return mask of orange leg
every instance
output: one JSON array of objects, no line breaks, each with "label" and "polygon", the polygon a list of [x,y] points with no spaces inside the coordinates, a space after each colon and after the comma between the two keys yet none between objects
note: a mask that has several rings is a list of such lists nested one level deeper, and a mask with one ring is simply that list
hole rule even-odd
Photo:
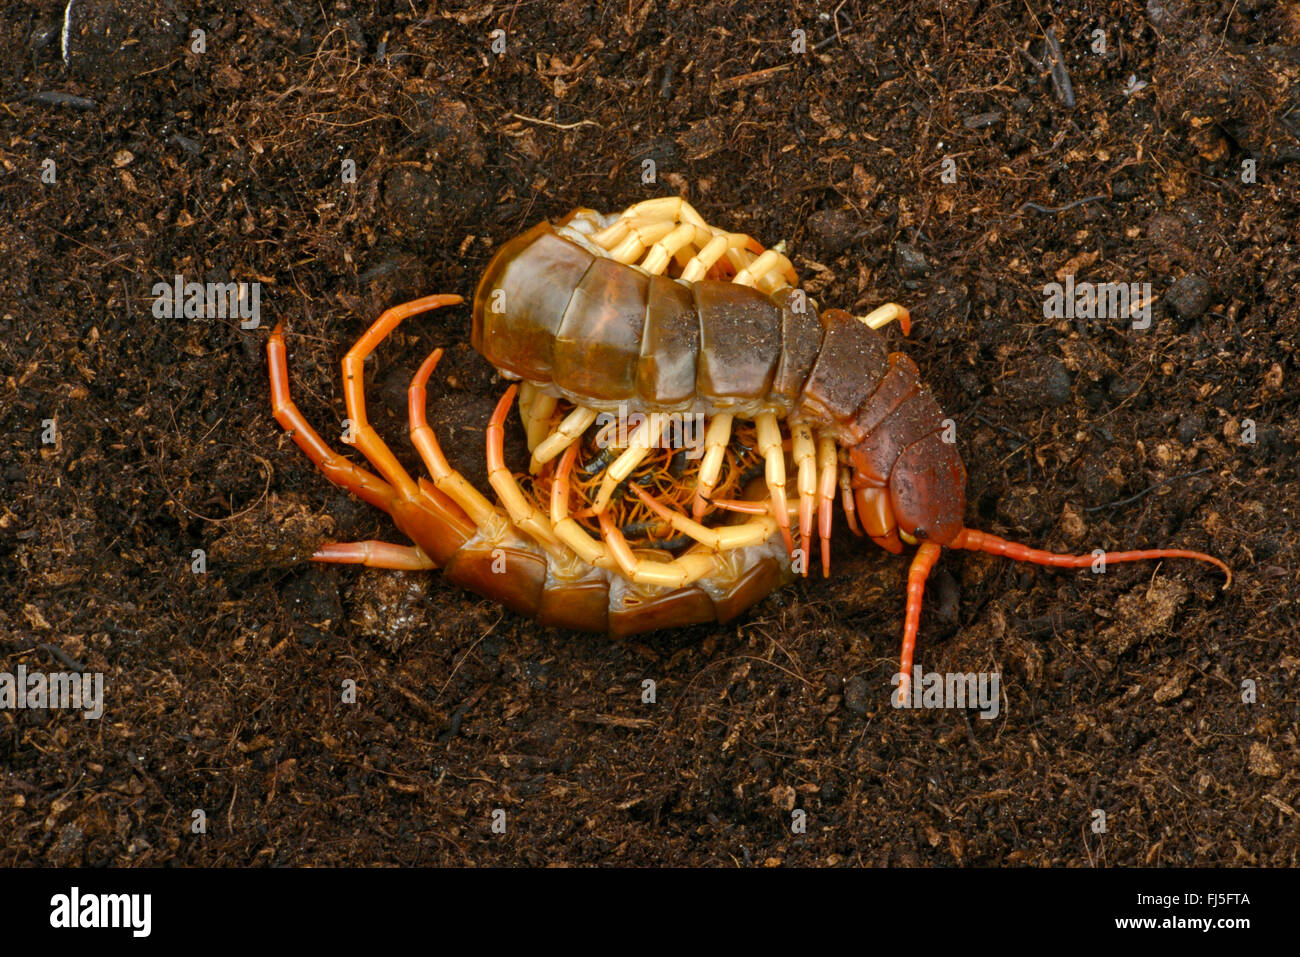
[{"label": "orange leg", "polygon": [[[440,446],[427,420],[427,383],[432,373],[443,355],[443,349],[437,348],[431,352],[417,371],[408,390],[408,416],[412,435],[428,436],[436,453],[433,457],[436,463],[439,459],[445,462]],[[426,464],[432,473],[439,470],[424,456],[424,449],[420,448],[422,458],[426,458]]]},{"label": "orange leg", "polygon": [[504,428],[506,419],[518,389],[517,385],[511,384],[505,392],[495,408],[486,430],[486,447],[487,463],[489,471],[507,470],[504,460]]},{"label": "orange leg", "polygon": [[408,413],[411,443],[415,446],[433,479],[436,492],[430,492],[425,482],[421,481],[421,491],[433,498],[438,498],[440,493],[452,500],[479,529],[490,536],[502,529],[506,520],[479,491],[472,486],[460,473],[451,468],[427,419],[427,381],[443,354],[443,349],[435,349],[420,366],[412,381],[408,391]]},{"label": "orange leg", "polygon": [[312,557],[315,561],[348,564],[358,564],[378,568],[415,571],[432,569],[438,566],[417,546],[402,546],[376,541],[363,541],[348,543],[333,543],[322,546]]},{"label": "orange leg", "polygon": [[1232,577],[1230,568],[1221,560],[1208,554],[1195,551],[1178,549],[1162,549],[1116,552],[1103,552],[1101,556],[1060,554],[1032,548],[1018,543],[1010,542],[990,534],[969,529],[965,529],[950,543],[950,547],[986,552],[1036,564],[1059,567],[1081,568],[1089,567],[1100,558],[1106,563],[1121,563],[1166,558],[1188,558],[1213,564],[1225,572],[1227,579],[1224,585],[1225,590],[1231,583]]},{"label": "orange leg", "polygon": [[[794,545],[789,521],[788,504],[784,490],[780,487],[771,489],[771,502],[769,510],[777,522],[779,530],[782,536],[788,554],[793,555]],[[807,556],[804,560],[806,570]]]},{"label": "orange leg", "polygon": [[290,396],[285,344],[281,324],[277,324],[267,345],[273,413],[277,421],[306,455],[331,482],[350,491],[365,501],[390,513],[397,496],[392,486],[368,471],[355,465],[335,452],[308,423]]},{"label": "orange leg", "polygon": [[[824,578],[829,577],[830,561],[830,541],[832,526],[834,497],[838,468],[833,457],[828,456],[827,460],[822,465],[819,472],[817,490],[817,511],[821,564]],[[833,446],[830,451],[833,456]]]},{"label": "orange leg", "polygon": [[[378,542],[339,543],[325,546],[312,557],[321,561],[369,564],[387,568],[420,569],[436,567],[437,556],[447,556],[475,531],[475,526],[453,500],[426,482],[419,486],[397,465],[397,473],[403,481],[396,487],[339,456],[306,421],[290,397],[286,355],[282,326],[277,325],[267,345],[273,408],[276,419],[319,469],[332,481],[390,514],[400,529],[421,544],[412,547]],[[404,316],[461,300],[454,296],[431,296],[387,311],[360,342],[371,348],[387,333],[375,334],[386,321],[389,332]],[[345,383],[350,414],[360,409],[361,424],[365,426],[359,368],[354,386],[352,379]],[[391,454],[367,424],[371,440],[368,455],[374,463],[376,446],[391,459]]]},{"label": "orange leg", "polygon": [[715,507],[731,511],[748,514],[768,514],[770,507],[766,502],[756,502],[740,500],[722,499],[715,499],[710,503]]},{"label": "orange leg", "polygon": [[847,470],[841,472],[840,485],[842,496],[842,506],[851,531],[855,536],[862,537],[863,533],[858,522],[853,492],[850,483]]},{"label": "orange leg", "polygon": [[364,360],[405,318],[440,307],[462,303],[462,297],[455,295],[431,295],[386,310],[348,352],[343,361],[344,390],[347,409],[355,430],[353,443],[395,489],[408,501],[419,497],[419,488],[368,422],[364,398]]},{"label": "orange leg", "polygon": [[573,443],[565,451],[557,467],[551,491],[551,504],[552,514],[568,514],[568,504],[570,496],[571,478],[571,470],[578,453],[578,443]]},{"label": "orange leg", "polygon": [[489,473],[488,479],[514,525],[523,530],[553,557],[560,558],[567,552],[557,538],[549,518],[523,492],[504,460],[504,429],[506,419],[519,389],[518,385],[511,385],[497,404],[486,430],[486,455]]},{"label": "orange leg", "polygon": [[[803,563],[802,573],[803,577],[807,577],[812,558],[811,554],[812,536],[816,506],[816,494],[809,495],[799,494],[799,508],[797,517],[799,536],[799,546],[803,555]],[[824,549],[823,558],[828,553]]]},{"label": "orange leg", "polygon": [[899,699],[905,701],[909,699],[914,656],[926,581],[941,552],[941,547],[933,543],[925,543],[920,546],[909,567],[904,632],[899,671],[901,678],[899,686]]}]

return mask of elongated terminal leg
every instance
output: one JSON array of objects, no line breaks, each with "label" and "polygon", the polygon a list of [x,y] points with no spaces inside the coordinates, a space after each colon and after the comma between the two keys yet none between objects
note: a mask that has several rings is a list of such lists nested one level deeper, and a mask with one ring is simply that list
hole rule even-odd
[{"label": "elongated terminal leg", "polygon": [[313,554],[313,560],[329,563],[357,564],[378,568],[413,571],[435,569],[437,564],[417,546],[403,546],[377,541],[369,540],[349,543],[333,543],[324,545]]},{"label": "elongated terminal leg", "polygon": [[[412,549],[380,542],[344,543],[326,546],[312,557],[324,561],[370,562],[386,567],[424,568],[450,557],[476,530],[476,526],[454,500],[427,483],[407,489],[395,488],[337,455],[308,424],[290,398],[285,348],[282,327],[277,325],[267,345],[273,407],[277,419],[314,463],[334,482],[389,513],[401,530],[421,544]],[[459,297],[428,297],[408,306],[407,314],[459,301]]]},{"label": "elongated terminal leg", "polygon": [[304,453],[331,482],[353,493],[363,500],[386,511],[390,511],[396,494],[392,486],[374,474],[352,463],[338,454],[327,444],[307,421],[290,397],[286,353],[282,325],[277,324],[267,344],[273,415]]},{"label": "elongated terminal leg", "polygon": [[461,303],[464,299],[455,295],[431,295],[386,310],[348,352],[343,361],[344,390],[347,409],[355,430],[353,443],[406,500],[413,499],[420,493],[417,484],[405,470],[369,423],[364,400],[364,359],[407,317],[443,306]]}]

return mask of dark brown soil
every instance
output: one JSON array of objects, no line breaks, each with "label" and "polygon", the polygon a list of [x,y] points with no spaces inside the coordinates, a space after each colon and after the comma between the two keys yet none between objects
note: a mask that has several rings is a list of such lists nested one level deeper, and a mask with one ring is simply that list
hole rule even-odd
[{"label": "dark brown soil", "polygon": [[[591,3],[363,4],[255,0],[237,14],[167,2],[79,0],[62,58],[63,2],[8,5],[0,71],[0,671],[85,669],[106,674],[106,716],[95,722],[69,711],[0,710],[0,864],[1295,865],[1300,839],[1297,399],[1300,16],[1265,0],[1073,4],[1053,22],[1019,4]],[[895,711],[887,701],[901,633],[906,563],[839,532],[832,577],[782,589],[737,623],[628,640],[548,630],[429,576],[314,565],[302,559],[322,540],[398,539],[387,517],[327,484],[270,417],[264,348],[271,325],[287,324],[295,397],[331,441],[344,415],[338,360],[383,308],[429,292],[469,293],[494,247],[533,223],[583,205],[608,210],[680,191],[711,221],[788,247],[818,301],[861,311],[892,298],[911,306],[916,329],[905,347],[957,426],[969,477],[968,524],[1042,547],[1073,551],[1167,545],[1210,550],[1235,568],[1230,589],[1212,567],[1181,561],[1113,566],[1102,576],[948,552],[930,586],[918,658],[928,670],[1001,672],[1006,708],[993,722],[962,711]],[[419,360],[436,344],[450,351],[431,388],[431,415],[453,461],[484,489],[483,428],[502,383],[469,346],[469,310],[458,307],[414,321],[380,349],[367,390],[372,418],[410,469],[404,390]],[[1070,273],[1080,281],[1150,283],[1157,300],[1145,332],[1121,320],[1044,319],[1044,286]],[[262,323],[154,318],[152,288],[180,273],[190,281],[260,281]],[[1047,30],[1058,37],[1075,104],[1048,75]],[[206,551],[207,574],[191,573],[193,550]]]}]

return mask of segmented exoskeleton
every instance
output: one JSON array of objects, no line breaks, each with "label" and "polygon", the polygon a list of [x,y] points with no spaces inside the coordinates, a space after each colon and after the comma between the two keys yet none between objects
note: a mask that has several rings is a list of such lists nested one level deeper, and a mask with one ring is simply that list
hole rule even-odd
[{"label": "segmented exoskeleton", "polygon": [[[389,512],[415,547],[368,543],[325,546],[314,558],[398,568],[443,567],[450,579],[551,625],[623,634],[734,617],[807,566],[815,524],[825,575],[837,487],[849,524],[892,552],[920,545],[909,571],[901,675],[910,675],[925,581],[943,546],[984,551],[1046,565],[1087,568],[1097,558],[1043,552],[964,527],[965,471],[940,409],[906,355],[889,352],[879,329],[896,319],[906,333],[910,318],[904,307],[889,303],[860,319],[836,309],[821,311],[796,285],[796,274],[783,252],[710,226],[680,197],[640,203],[615,217],[580,208],[554,225],[545,221],[502,246],[485,270],[473,300],[473,345],[506,377],[523,381],[508,388],[486,429],[489,480],[505,508],[494,506],[448,465],[425,418],[425,385],[441,350],[423,363],[410,389],[411,436],[433,479],[413,481],[368,424],[362,396],[362,360],[407,316],[462,301],[457,296],[431,296],[387,311],[344,358],[345,393],[358,447],[383,478],[337,457],[305,421],[289,398],[283,338],[278,326],[268,346],[275,417],[332,480]],[[706,419],[702,459],[690,467],[655,452],[663,427],[657,414],[700,414]],[[504,425],[517,393],[532,461],[524,484],[504,463]],[[646,416],[623,447],[597,452],[600,413]],[[1104,553],[1107,563],[1182,556],[1228,567],[1210,554],[1179,549]],[[796,500],[787,498],[788,471],[794,470]],[[791,533],[791,514],[797,519],[798,548]]]}]

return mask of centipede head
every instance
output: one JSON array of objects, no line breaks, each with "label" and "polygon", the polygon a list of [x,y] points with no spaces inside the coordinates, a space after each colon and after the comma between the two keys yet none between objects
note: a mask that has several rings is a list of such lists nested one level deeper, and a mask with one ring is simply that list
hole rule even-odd
[{"label": "centipede head", "polygon": [[875,542],[893,553],[902,552],[902,543],[914,544],[924,541],[947,546],[963,532],[966,473],[955,445],[944,441],[941,433],[936,432],[906,447],[887,469],[879,467],[881,444],[871,435],[849,451],[854,472],[852,484],[864,529]]}]

